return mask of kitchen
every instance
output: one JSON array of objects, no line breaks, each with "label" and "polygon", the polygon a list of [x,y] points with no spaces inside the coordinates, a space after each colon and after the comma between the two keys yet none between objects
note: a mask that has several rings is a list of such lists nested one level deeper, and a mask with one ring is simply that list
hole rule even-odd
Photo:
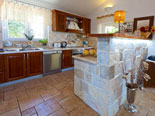
[{"label": "kitchen", "polygon": [[[83,2],[77,3],[81,9],[77,11],[77,6],[69,8],[66,6],[76,4],[76,2],[66,1],[66,3],[55,2],[51,0],[46,1],[14,0],[2,0],[0,3],[1,8],[0,41],[0,105],[0,115],[5,116],[15,115],[16,116],[90,116],[125,116],[135,115],[139,116],[143,114],[145,115],[152,116],[154,112],[155,101],[154,100],[154,62],[152,61],[154,56],[154,30],[154,16],[151,15],[152,9],[143,13],[138,16],[133,13],[133,10],[121,6],[123,2],[114,5],[110,2],[102,1],[100,5],[92,2],[91,1],[85,10]],[[133,80],[127,80],[134,75],[131,73],[135,73],[132,68],[139,69],[141,65],[143,69],[137,73]],[[141,28],[141,24],[143,24],[148,22],[150,27],[148,30]],[[142,75],[144,81],[139,80],[139,75]],[[129,84],[134,85],[134,88],[129,88]],[[131,21],[124,23],[125,18]],[[146,3],[150,6],[153,1]],[[103,9],[98,8],[102,3]],[[95,4],[97,8],[95,12],[91,12],[95,9]],[[123,16],[121,18],[117,18],[119,14]],[[149,56],[149,61],[144,62],[148,57]],[[146,109],[144,104],[149,105]],[[141,19],[145,19],[142,23],[141,23]],[[145,67],[149,63],[149,68]],[[65,5],[65,9],[61,5]],[[121,8],[117,8],[120,4]],[[123,13],[120,9],[124,9]],[[138,29],[140,24],[140,32]],[[138,90],[139,87],[142,91]],[[129,94],[130,90],[132,94]],[[122,20],[118,22],[117,20]]]}]

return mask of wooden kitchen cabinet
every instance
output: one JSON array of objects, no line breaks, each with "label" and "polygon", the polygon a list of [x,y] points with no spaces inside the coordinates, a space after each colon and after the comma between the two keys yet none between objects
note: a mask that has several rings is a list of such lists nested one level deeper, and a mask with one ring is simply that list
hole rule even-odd
[{"label": "wooden kitchen cabinet", "polygon": [[148,82],[144,81],[144,87],[151,87],[155,88],[155,62],[148,62],[149,64],[149,71],[148,69],[147,73],[151,78]]},{"label": "wooden kitchen cabinet", "polygon": [[[10,54],[0,55],[0,83],[11,81],[24,78],[26,77],[42,74],[43,72],[43,53],[41,52],[32,52],[28,53],[20,53]],[[6,67],[4,68],[2,70],[2,67]],[[4,62],[4,66],[3,64]]]},{"label": "wooden kitchen cabinet", "polygon": [[90,31],[91,27],[91,20],[89,19],[85,19],[87,18],[83,19],[83,29],[85,34],[90,34],[90,33],[91,29]]},{"label": "wooden kitchen cabinet", "polygon": [[[90,27],[91,23],[91,20],[80,16],[69,13],[64,12],[56,10],[52,10],[52,30],[58,32],[67,32],[71,33],[86,34],[90,34],[90,30],[91,26]],[[81,30],[73,29],[68,28],[68,24],[69,25],[71,21],[74,22],[76,22],[78,26]]]},{"label": "wooden kitchen cabinet", "polygon": [[66,32],[66,14],[60,11],[54,10],[52,12],[52,30],[55,31],[62,32]]},{"label": "wooden kitchen cabinet", "polygon": [[5,81],[8,81],[6,82],[10,81],[20,79],[25,77],[26,75],[26,65],[25,54],[23,53],[19,53],[15,54],[7,54],[4,56],[5,60]]},{"label": "wooden kitchen cabinet", "polygon": [[3,83],[4,81],[4,55],[0,55],[0,83]]},{"label": "wooden kitchen cabinet", "polygon": [[43,73],[43,53],[41,52],[30,52],[32,53],[28,53],[26,54],[27,58],[26,56],[27,60],[27,74],[28,78],[30,76],[38,75]]},{"label": "wooden kitchen cabinet", "polygon": [[72,50],[63,50],[62,53],[62,69],[67,68],[73,67],[72,56]]}]

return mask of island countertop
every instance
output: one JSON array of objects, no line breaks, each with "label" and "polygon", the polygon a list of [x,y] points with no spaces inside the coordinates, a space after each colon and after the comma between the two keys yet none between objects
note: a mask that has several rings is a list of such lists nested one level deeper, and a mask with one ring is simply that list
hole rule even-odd
[{"label": "island countertop", "polygon": [[140,37],[133,35],[121,34],[117,33],[113,33],[111,34],[88,34],[89,37],[93,37],[104,38],[119,37],[123,38],[136,39],[148,40],[152,40],[149,38]]},{"label": "island countertop", "polygon": [[76,59],[87,62],[94,64],[97,64],[97,57],[89,56],[84,56],[78,55],[74,55],[73,58]]}]

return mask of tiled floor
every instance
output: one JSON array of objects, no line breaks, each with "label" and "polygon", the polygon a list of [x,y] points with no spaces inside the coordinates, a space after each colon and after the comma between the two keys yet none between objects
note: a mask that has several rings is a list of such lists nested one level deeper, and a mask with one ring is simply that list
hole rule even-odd
[{"label": "tiled floor", "polygon": [[[20,83],[3,87],[0,88],[0,116],[98,116],[98,114],[84,103],[77,97],[74,94],[73,82],[74,76],[72,69],[71,71],[68,71],[51,75],[41,78],[39,78]],[[149,111],[149,116],[155,116],[155,110],[155,92],[153,93],[154,90],[148,90],[142,91],[138,91],[136,103],[136,105],[139,110],[139,112],[135,114],[132,114],[125,111],[123,107],[122,106],[120,110],[117,114],[117,116],[145,116]]]},{"label": "tiled floor", "polygon": [[89,107],[77,97],[74,94],[73,81],[74,77],[73,70],[69,71],[55,74],[41,78],[39,78],[20,83],[3,87],[0,88],[0,116],[98,116],[98,114],[93,110]]}]

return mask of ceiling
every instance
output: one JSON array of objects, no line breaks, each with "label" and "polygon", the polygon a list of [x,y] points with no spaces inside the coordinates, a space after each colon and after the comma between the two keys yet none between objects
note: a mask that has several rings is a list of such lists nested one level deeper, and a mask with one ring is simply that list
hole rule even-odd
[{"label": "ceiling", "polygon": [[70,12],[84,16],[85,16],[93,12],[98,8],[102,6],[103,8],[104,3],[110,0],[38,0],[40,1],[45,3],[45,2],[49,4],[51,4],[52,9],[53,7],[57,9],[59,9]]}]

